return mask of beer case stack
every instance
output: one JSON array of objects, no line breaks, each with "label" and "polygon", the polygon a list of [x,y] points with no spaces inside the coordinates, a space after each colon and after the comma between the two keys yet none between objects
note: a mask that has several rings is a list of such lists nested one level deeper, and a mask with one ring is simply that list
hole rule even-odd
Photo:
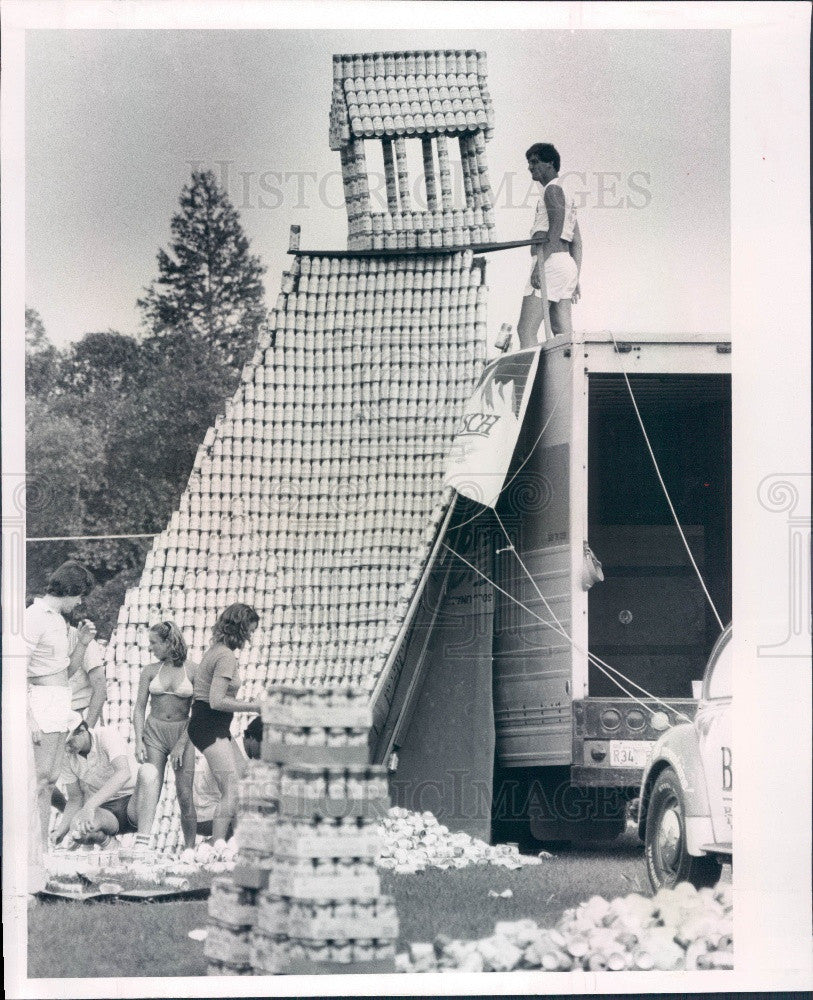
[{"label": "beer case stack", "polygon": [[308,974],[393,972],[398,925],[393,899],[382,895],[375,862],[380,850],[377,822],[389,807],[386,768],[369,764],[367,748],[371,721],[368,693],[364,687],[320,687],[280,686],[270,688],[263,706],[262,761],[253,763],[241,786],[237,832],[239,852],[232,878],[218,883],[209,903],[210,925],[205,948],[211,974]]},{"label": "beer case stack", "polygon": [[[138,585],[128,590],[107,650],[108,701],[104,720],[132,740],[131,716],[141,669],[150,662],[148,626],[172,618],[186,637],[191,661],[200,661],[218,614],[234,600],[255,606],[261,621],[250,645],[238,652],[243,682],[240,697],[258,698],[269,685],[355,686],[371,694],[394,643],[451,497],[443,482],[447,456],[461,412],[482,371],[486,352],[486,293],[484,261],[468,249],[442,248],[447,238],[466,245],[483,235],[480,225],[466,227],[444,196],[446,168],[432,182],[437,206],[430,219],[401,215],[397,246],[408,236],[408,252],[366,250],[295,252],[283,277],[268,329],[262,334],[233,394],[200,445],[183,495],[165,530],[154,538]],[[436,80],[444,71],[451,96],[451,63],[456,77],[476,75],[479,97],[448,97],[476,105],[465,111],[466,131],[442,110],[407,122],[403,105],[392,126],[404,119],[402,139],[414,129],[432,163],[449,135],[455,134],[469,150],[482,149],[491,125],[483,57],[469,52],[337,56],[331,131],[345,163],[359,122],[345,96],[347,81],[378,79],[380,68],[400,91],[401,61]],[[153,847],[175,851],[182,843],[174,786],[168,774],[154,829]],[[391,186],[398,198],[409,187],[393,133]],[[487,191],[484,157],[470,157],[468,190]],[[250,717],[235,716],[235,737]],[[352,187],[345,189],[355,212],[358,200]]]}]

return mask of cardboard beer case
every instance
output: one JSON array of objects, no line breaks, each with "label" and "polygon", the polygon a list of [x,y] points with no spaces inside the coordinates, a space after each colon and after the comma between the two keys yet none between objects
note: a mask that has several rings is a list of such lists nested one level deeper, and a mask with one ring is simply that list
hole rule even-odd
[{"label": "cardboard beer case", "polygon": [[311,875],[273,871],[268,874],[267,891],[271,894],[287,897],[320,900],[346,900],[351,899],[368,900],[376,898],[380,895],[380,879],[375,869],[357,874]]},{"label": "cardboard beer case", "polygon": [[331,765],[348,766],[363,766],[369,762],[369,749],[367,744],[356,746],[329,746],[325,745],[315,746],[268,741],[263,738],[261,750],[262,758],[266,762],[278,764],[304,764],[319,767],[326,767]]},{"label": "cardboard beer case", "polygon": [[250,963],[249,942],[249,929],[245,927],[239,928],[232,927],[210,920],[208,927],[208,932],[204,945],[204,953],[207,958],[234,966],[246,965]]},{"label": "cardboard beer case", "polygon": [[256,916],[256,890],[235,884],[231,878],[225,876],[213,879],[208,902],[208,915],[221,924],[236,928],[253,926]]}]

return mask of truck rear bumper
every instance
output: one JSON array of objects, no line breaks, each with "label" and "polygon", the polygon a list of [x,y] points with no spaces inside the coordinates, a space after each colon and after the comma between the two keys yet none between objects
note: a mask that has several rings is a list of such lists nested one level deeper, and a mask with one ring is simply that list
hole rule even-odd
[{"label": "truck rear bumper", "polygon": [[643,769],[635,768],[620,768],[579,766],[573,765],[571,769],[571,779],[573,784],[580,787],[595,787],[640,788],[643,773]]},{"label": "truck rear bumper", "polygon": [[[572,780],[574,785],[588,787],[639,787],[650,751],[662,734],[671,727],[694,717],[698,703],[690,699],[671,699],[663,705],[651,700],[643,699],[639,702],[626,698],[589,698],[573,701]],[[660,725],[652,725],[657,713],[660,718]]]}]

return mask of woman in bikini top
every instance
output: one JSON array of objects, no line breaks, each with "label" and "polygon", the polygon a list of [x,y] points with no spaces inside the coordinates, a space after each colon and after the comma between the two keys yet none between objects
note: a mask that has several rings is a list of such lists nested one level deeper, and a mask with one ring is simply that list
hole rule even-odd
[{"label": "woman in bikini top", "polygon": [[[173,622],[164,622],[151,628],[149,634],[150,649],[157,660],[143,668],[133,714],[136,756],[138,762],[155,766],[162,783],[167,761],[173,766],[181,816],[181,822],[186,846],[195,846],[196,818],[192,793],[194,777],[195,751],[188,738],[187,730],[193,693],[194,665],[188,663],[186,644],[180,631]],[[148,702],[150,711],[146,714]]]},{"label": "woman in bikini top", "polygon": [[[183,673],[182,679],[173,687],[171,677],[169,682],[170,686],[166,686],[161,676],[165,663],[159,662],[158,668],[149,684],[148,688],[150,695],[159,695],[168,694],[184,701],[192,697],[193,689],[192,681],[189,677],[184,663],[180,668]],[[155,702],[153,702],[153,713],[155,710]]]}]

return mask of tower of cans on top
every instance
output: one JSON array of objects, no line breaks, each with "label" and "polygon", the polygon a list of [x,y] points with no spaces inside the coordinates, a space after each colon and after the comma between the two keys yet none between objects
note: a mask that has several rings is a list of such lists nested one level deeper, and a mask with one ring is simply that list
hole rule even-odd
[{"label": "tower of cans on top", "polygon": [[398,922],[392,898],[382,896],[375,862],[380,850],[376,821],[385,814],[389,804],[386,768],[368,764],[368,745],[371,715],[367,692],[363,688],[271,687],[263,706],[262,761],[254,763],[240,787],[240,807],[236,834],[240,850],[233,877],[216,882],[209,902],[210,925],[205,948],[212,974],[259,974],[393,971]]},{"label": "tower of cans on top", "polygon": [[[296,252],[282,277],[274,310],[234,393],[200,443],[185,491],[165,530],[155,537],[139,583],[128,590],[108,647],[106,721],[132,740],[131,718],[141,671],[153,658],[148,645],[148,626],[173,619],[184,634],[192,661],[198,662],[209,644],[217,615],[235,600],[254,606],[261,620],[252,642],[239,652],[243,698],[257,698],[269,683],[363,687],[370,695],[393,654],[400,628],[452,495],[443,485],[447,456],[463,408],[481,374],[487,351],[485,263],[470,248],[491,224],[483,145],[491,123],[483,57],[461,52],[363,57],[347,80],[373,81],[390,65],[394,83],[409,64],[434,92],[445,73],[448,96],[428,97],[430,110],[392,112],[381,118],[382,126],[403,129],[389,137],[389,191],[402,199],[396,211],[379,216],[381,253],[352,251],[359,246],[351,230],[349,252]],[[411,198],[402,144],[419,124],[432,210],[401,211]],[[155,827],[155,846],[169,852],[182,844],[173,779],[168,773]],[[363,141],[352,128],[343,78],[337,78],[331,132],[339,147],[362,155]],[[463,155],[466,210],[446,209],[453,194],[447,143],[453,112]],[[349,213],[366,205],[363,232],[372,234],[372,217],[361,179],[347,187]],[[389,223],[387,244],[413,248],[410,253],[386,252],[383,238]],[[337,66],[349,73],[350,57],[339,57]],[[458,83],[450,84],[452,55]],[[444,110],[443,101],[463,103]]]},{"label": "tower of cans on top", "polygon": [[[493,132],[493,110],[487,85],[486,54],[472,50],[439,50],[336,55],[333,62],[334,83],[330,120],[330,146],[340,152],[351,249],[394,249],[442,247],[487,242],[493,238],[494,214],[485,156],[485,144]],[[373,210],[365,148],[367,140],[381,141],[386,185],[386,210]],[[420,142],[426,196],[417,200],[407,164],[407,145],[411,141]],[[463,186],[453,180],[448,143],[458,141]]]}]

